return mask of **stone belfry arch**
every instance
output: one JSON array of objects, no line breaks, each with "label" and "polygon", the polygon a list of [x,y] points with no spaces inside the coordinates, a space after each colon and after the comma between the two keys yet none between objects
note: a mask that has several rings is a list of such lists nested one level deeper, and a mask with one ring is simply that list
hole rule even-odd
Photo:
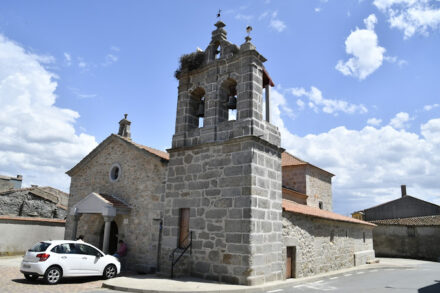
[{"label": "stone belfry arch", "polygon": [[[182,245],[182,228],[192,232],[192,253],[187,252],[174,268],[175,274],[196,276],[228,283],[251,285],[283,279],[285,274],[282,251],[282,192],[280,135],[278,128],[263,119],[263,88],[274,86],[264,67],[265,58],[258,53],[249,36],[240,47],[229,42],[226,37],[225,24],[219,20],[215,25],[211,41],[207,48],[182,57],[180,69],[175,73],[179,81],[175,133],[173,137],[165,185],[163,235],[161,254],[162,274],[169,274],[171,267],[169,256],[175,248]],[[228,109],[236,109],[236,119],[228,121]],[[188,220],[189,213],[189,224],[181,223]],[[203,124],[198,121],[203,118]]]}]

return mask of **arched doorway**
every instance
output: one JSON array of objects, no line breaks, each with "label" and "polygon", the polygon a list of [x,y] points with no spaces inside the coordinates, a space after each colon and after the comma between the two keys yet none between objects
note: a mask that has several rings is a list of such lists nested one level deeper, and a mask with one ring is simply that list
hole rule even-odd
[{"label": "arched doorway", "polygon": [[[109,247],[108,254],[112,254],[116,253],[117,249],[118,241],[118,227],[115,221],[112,221],[111,224],[109,242]],[[101,229],[100,236],[100,241],[99,246],[102,250],[103,245],[104,233],[104,228],[105,224],[103,224]]]}]

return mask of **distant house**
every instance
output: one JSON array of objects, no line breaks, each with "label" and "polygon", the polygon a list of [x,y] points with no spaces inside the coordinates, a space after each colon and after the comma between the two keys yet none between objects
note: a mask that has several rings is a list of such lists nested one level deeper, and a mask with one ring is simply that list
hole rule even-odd
[{"label": "distant house", "polygon": [[352,217],[370,222],[378,225],[373,231],[373,244],[377,256],[402,257],[440,261],[440,228],[440,206],[411,196],[406,194],[406,185],[401,186],[402,193],[400,198],[357,212],[352,213]]},{"label": "distant house", "polygon": [[0,255],[7,254],[19,254],[25,251],[36,242],[43,240],[64,238],[65,221],[67,210],[68,194],[51,187],[41,187],[34,185],[28,188],[21,188],[22,176],[15,178],[1,175],[0,180],[2,189],[0,192],[0,231],[9,237],[0,237]]}]

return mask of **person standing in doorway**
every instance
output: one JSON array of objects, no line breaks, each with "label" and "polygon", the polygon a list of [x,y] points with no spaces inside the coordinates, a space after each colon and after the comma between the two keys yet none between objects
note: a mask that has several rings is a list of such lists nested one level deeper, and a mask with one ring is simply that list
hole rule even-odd
[{"label": "person standing in doorway", "polygon": [[113,256],[117,257],[118,259],[122,257],[125,257],[127,253],[127,246],[123,240],[119,240],[118,242],[119,244],[119,248],[115,254]]}]

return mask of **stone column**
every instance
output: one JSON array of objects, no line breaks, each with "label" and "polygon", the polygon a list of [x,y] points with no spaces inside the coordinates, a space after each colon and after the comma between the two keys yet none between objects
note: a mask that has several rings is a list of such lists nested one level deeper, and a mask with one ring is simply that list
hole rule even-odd
[{"label": "stone column", "polygon": [[104,253],[108,253],[109,243],[110,232],[111,224],[114,218],[113,216],[104,216],[103,215],[105,224],[104,229],[103,248],[102,248]]},{"label": "stone column", "polygon": [[78,214],[73,215],[73,218],[74,222],[73,220],[72,236],[72,240],[76,240],[76,236],[77,232],[78,223],[82,214],[78,213]]}]

